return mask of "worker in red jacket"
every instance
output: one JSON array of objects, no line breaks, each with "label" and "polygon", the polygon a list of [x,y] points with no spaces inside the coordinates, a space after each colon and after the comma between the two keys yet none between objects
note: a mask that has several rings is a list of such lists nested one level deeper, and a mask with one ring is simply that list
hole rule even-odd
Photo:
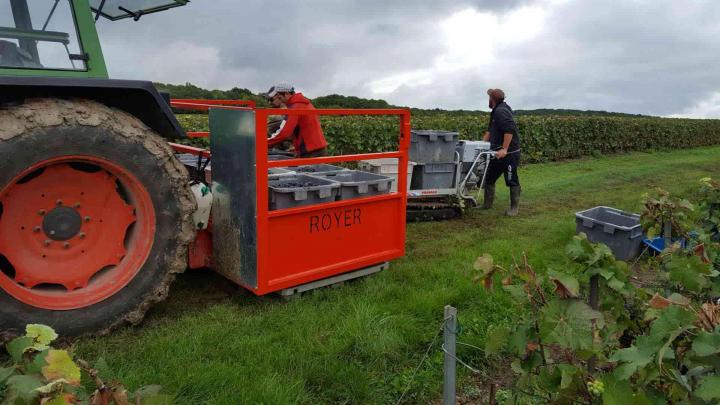
[{"label": "worker in red jacket", "polygon": [[[273,147],[281,144],[284,140],[292,139],[293,141],[296,157],[302,157],[304,158],[325,156],[327,145],[320,123],[319,117],[315,115],[288,115],[287,121],[278,132],[272,135],[268,141],[268,147]],[[285,104],[290,109],[315,109],[309,100],[300,93],[295,93],[294,89],[291,85],[284,83],[280,83],[270,88],[267,95],[273,105]]]}]

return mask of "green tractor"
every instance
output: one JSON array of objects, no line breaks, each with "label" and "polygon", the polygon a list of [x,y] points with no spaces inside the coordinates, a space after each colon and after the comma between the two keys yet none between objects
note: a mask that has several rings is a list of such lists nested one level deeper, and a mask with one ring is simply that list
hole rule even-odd
[{"label": "green tractor", "polygon": [[21,332],[28,323],[48,324],[67,336],[105,332],[117,325],[139,322],[149,307],[167,296],[174,275],[186,269],[188,246],[195,236],[192,218],[197,203],[190,190],[187,169],[176,159],[168,141],[186,136],[166,100],[150,82],[109,79],[95,24],[102,17],[113,21],[128,18],[139,19],[145,15],[188,4],[188,0],[0,0],[0,223],[0,335],[10,336]]},{"label": "green tractor", "polygon": [[[210,268],[257,295],[276,293],[286,296],[368,275],[386,268],[388,262],[405,253],[406,172],[410,134],[410,113],[407,109],[369,110],[258,109],[250,100],[171,100],[158,92],[150,81],[109,80],[95,26],[97,20],[141,19],[145,15],[188,4],[185,0],[0,0],[0,261],[0,341],[21,333],[28,323],[48,324],[64,336],[104,333],[121,324],[139,324],[149,307],[167,297],[173,278],[187,268]],[[398,151],[282,161],[287,155],[269,155],[266,124],[271,113],[293,116],[342,115],[385,115],[398,117]],[[363,174],[320,179],[284,169],[319,163],[334,163],[378,158],[398,159],[397,190],[391,192],[389,176]],[[211,138],[210,151],[170,142],[177,139],[210,133],[184,133],[170,106],[209,111]],[[275,177],[271,192],[270,174],[278,168],[316,186],[301,186]],[[278,248],[273,240],[287,240]]]}]

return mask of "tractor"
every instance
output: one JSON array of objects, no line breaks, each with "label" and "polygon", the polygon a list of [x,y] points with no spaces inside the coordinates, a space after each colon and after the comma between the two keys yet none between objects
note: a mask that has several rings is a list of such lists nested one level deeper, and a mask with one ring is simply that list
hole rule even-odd
[{"label": "tractor", "polygon": [[[410,121],[408,110],[348,110],[278,111],[235,102],[184,100],[172,102],[149,82],[109,79],[96,28],[98,19],[139,21],[146,15],[188,5],[187,0],[0,0],[0,261],[0,338],[19,334],[30,323],[48,324],[67,337],[107,333],[119,325],[139,323],[150,307],[168,296],[173,279],[188,268],[211,268],[257,295],[281,291],[299,291],[369,274],[404,254],[406,191],[406,171],[398,175],[398,192],[348,201],[338,201],[273,211],[269,211],[268,171],[278,167],[393,157],[407,167]],[[268,158],[266,133],[267,117],[280,114],[391,115],[399,116],[399,146],[396,152],[274,161]],[[188,136],[175,117],[172,106],[210,111],[210,151],[173,143]],[[213,158],[212,179],[197,179],[178,158],[179,153],[191,153],[201,161]]]}]

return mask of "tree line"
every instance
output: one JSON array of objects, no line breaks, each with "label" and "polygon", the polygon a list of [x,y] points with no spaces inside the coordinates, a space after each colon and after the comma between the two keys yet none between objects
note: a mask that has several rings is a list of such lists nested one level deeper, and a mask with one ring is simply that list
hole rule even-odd
[{"label": "tree line", "polygon": [[[162,83],[157,82],[155,85],[159,91],[169,93],[172,98],[248,100],[252,100],[260,107],[270,107],[267,101],[260,93],[256,93],[246,88],[234,87],[228,90],[210,90],[199,87],[189,82],[181,85]],[[347,96],[335,94],[331,94],[310,99],[316,108],[378,109],[399,108],[407,108],[403,106],[393,105],[382,99],[369,99],[353,96]],[[593,110],[558,109],[545,109],[521,110],[515,110],[516,115],[549,116],[604,116],[627,117],[640,117],[644,115]],[[483,114],[488,114],[489,111],[428,109],[411,108],[413,114],[447,114],[455,116]]]}]

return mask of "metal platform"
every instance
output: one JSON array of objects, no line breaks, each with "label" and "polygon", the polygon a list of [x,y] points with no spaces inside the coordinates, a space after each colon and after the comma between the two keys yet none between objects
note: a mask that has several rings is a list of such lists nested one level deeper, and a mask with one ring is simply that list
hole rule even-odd
[{"label": "metal platform", "polygon": [[343,282],[373,274],[389,268],[389,262],[385,262],[377,265],[346,273],[335,276],[312,282],[293,287],[280,290],[276,292],[284,298],[291,298],[305,292],[328,286],[335,286],[343,283]]}]

